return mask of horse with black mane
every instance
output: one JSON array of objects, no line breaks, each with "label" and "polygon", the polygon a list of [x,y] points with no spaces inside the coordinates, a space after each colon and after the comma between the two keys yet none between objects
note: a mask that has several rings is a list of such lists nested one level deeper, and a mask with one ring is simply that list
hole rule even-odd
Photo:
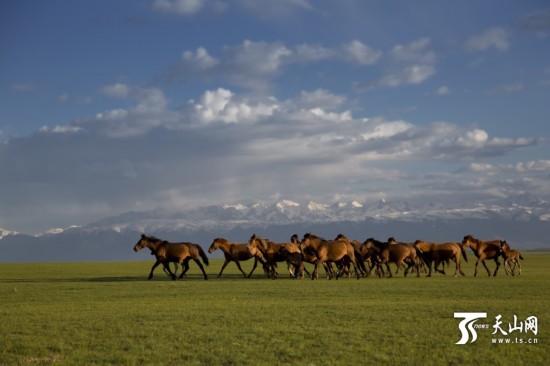
[{"label": "horse with black mane", "polygon": [[[257,263],[260,262],[264,268],[264,272],[268,275],[268,269],[266,263],[262,257],[262,253],[256,248],[249,249],[247,243],[234,243],[222,238],[216,238],[214,240],[209,248],[208,252],[211,253],[219,249],[224,253],[225,261],[217,277],[219,278],[222,274],[226,266],[231,262],[235,262],[238,268],[245,278],[250,278],[257,266]],[[245,261],[250,259],[254,257],[254,264],[251,272],[247,275],[243,270],[240,264],[240,261]]]},{"label": "horse with black mane", "polygon": [[170,271],[169,263],[181,263],[183,266],[183,270],[179,278],[182,279],[189,268],[188,262],[192,259],[197,263],[203,274],[206,281],[208,277],[200,260],[201,257],[205,265],[209,264],[208,258],[200,245],[187,242],[172,243],[153,237],[149,237],[144,234],[142,234],[140,239],[133,248],[135,252],[148,247],[156,258],[156,262],[152,267],[148,278],[149,280],[153,277],[153,273],[156,267],[162,264],[164,268],[174,281],[176,279],[176,275]]},{"label": "horse with black mane", "polygon": [[496,264],[496,268],[494,272],[493,276],[496,276],[500,265],[499,257],[501,256],[502,252],[501,247],[500,240],[494,240],[488,241],[480,240],[475,238],[471,235],[466,235],[463,239],[462,243],[464,248],[470,247],[477,258],[476,265],[475,264],[474,278],[477,274],[478,264],[481,262],[485,268],[489,277],[491,274],[485,262],[486,259],[493,259]]}]

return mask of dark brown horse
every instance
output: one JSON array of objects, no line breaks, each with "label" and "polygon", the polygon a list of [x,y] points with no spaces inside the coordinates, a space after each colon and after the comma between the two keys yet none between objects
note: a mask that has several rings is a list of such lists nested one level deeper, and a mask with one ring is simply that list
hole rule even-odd
[{"label": "dark brown horse", "polygon": [[[317,272],[319,263],[332,262],[336,263],[345,260],[349,260],[353,266],[358,280],[360,276],[358,269],[354,248],[349,242],[340,240],[336,241],[331,241],[323,239],[312,234],[309,233],[304,235],[300,245],[302,252],[309,250],[313,250],[316,254],[317,258],[314,271],[312,275],[312,280],[314,279]],[[340,278],[340,271],[336,274],[336,278]]]},{"label": "dark brown horse", "polygon": [[[297,244],[291,243],[275,243],[269,240],[253,234],[249,240],[248,244],[248,248],[251,253],[255,253],[255,250],[260,250],[269,269],[271,278],[275,278],[279,275],[276,270],[277,262],[281,262],[286,261],[287,256],[286,254],[295,253],[301,253],[301,252]],[[294,274],[292,270],[294,266],[287,262],[289,272],[292,278]],[[285,249],[285,254],[281,250]]]},{"label": "dark brown horse", "polygon": [[478,264],[481,262],[485,268],[489,276],[492,276],[485,262],[486,259],[493,259],[496,264],[496,268],[494,272],[493,276],[496,276],[500,265],[499,257],[500,257],[502,253],[499,240],[486,241],[475,239],[472,235],[468,235],[464,237],[462,242],[464,249],[470,247],[477,259],[475,267],[474,278],[477,274]]},{"label": "dark brown horse", "polygon": [[434,270],[445,275],[445,270],[438,270],[439,264],[442,264],[444,269],[444,262],[448,263],[451,259],[455,261],[455,278],[459,272],[463,276],[465,275],[461,268],[461,261],[460,256],[462,256],[467,263],[467,255],[464,247],[458,243],[430,243],[418,240],[414,243],[414,247],[419,255],[428,267],[428,277],[431,277],[432,271],[432,262],[434,265]]},{"label": "dark brown horse", "polygon": [[[370,255],[372,259],[373,263],[370,268],[369,275],[374,266],[378,266],[377,271],[379,277],[385,273],[381,265],[386,265],[387,272],[389,277],[392,277],[392,273],[389,264],[391,263],[395,263],[398,269],[403,267],[405,278],[408,274],[412,266],[416,267],[417,277],[419,276],[419,272],[417,260],[416,251],[411,245],[404,243],[397,243],[393,237],[386,242],[382,242],[369,237],[363,244],[363,248],[371,250]],[[406,263],[408,267],[404,267]]]},{"label": "dark brown horse", "polygon": [[[267,274],[267,268],[266,263],[262,258],[262,254],[258,249],[249,250],[246,243],[233,243],[223,238],[215,238],[208,251],[210,253],[211,253],[218,249],[222,250],[225,257],[225,261],[217,277],[221,276],[226,266],[231,262],[235,262],[237,266],[245,278],[250,278],[257,266],[257,263],[260,262]],[[254,257],[254,265],[251,271],[247,276],[240,265],[240,261],[245,261],[250,259]]]},{"label": "dark brown horse", "polygon": [[205,265],[209,264],[208,258],[202,248],[197,244],[185,242],[176,243],[172,243],[153,237],[149,237],[143,234],[134,247],[134,251],[136,252],[144,248],[149,248],[156,258],[156,262],[152,267],[148,279],[150,280],[153,276],[153,272],[158,265],[162,264],[164,268],[175,281],[176,275],[172,273],[169,267],[170,262],[183,264],[184,268],[179,278],[183,278],[189,267],[188,263],[192,258],[202,271],[205,281],[208,277],[199,259],[200,257],[203,260]]},{"label": "dark brown horse", "polygon": [[[510,274],[514,277],[516,267],[519,269],[518,278],[521,274],[521,267],[520,260],[524,260],[524,259],[520,252],[516,250],[510,248],[509,244],[505,241],[500,240],[500,246],[502,251],[502,255],[504,259],[504,266],[506,274]],[[511,268],[510,262],[514,264],[514,268]]]}]

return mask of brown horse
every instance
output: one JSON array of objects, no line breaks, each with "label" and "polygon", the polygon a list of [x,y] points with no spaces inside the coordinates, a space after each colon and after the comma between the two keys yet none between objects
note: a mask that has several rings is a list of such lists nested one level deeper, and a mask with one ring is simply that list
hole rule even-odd
[{"label": "brown horse", "polygon": [[[281,262],[286,261],[287,254],[294,253],[301,253],[299,247],[293,243],[275,243],[269,240],[253,234],[250,239],[247,247],[250,252],[253,253],[257,250],[261,252],[266,263],[270,271],[271,278],[275,279],[278,275],[276,270],[277,262]],[[291,276],[294,277],[292,270],[294,266],[287,261],[288,269]],[[286,254],[281,251],[285,248]]]},{"label": "brown horse", "polygon": [[[377,271],[379,278],[385,273],[381,266],[385,264],[389,278],[393,276],[390,268],[389,263],[395,263],[398,269],[403,268],[405,277],[407,276],[411,267],[415,266],[418,278],[419,274],[416,252],[412,246],[405,243],[397,243],[394,238],[389,238],[387,242],[383,242],[370,238],[363,243],[363,247],[370,251],[370,255],[372,259],[373,263],[370,268],[369,275],[375,265],[377,267]],[[405,262],[407,266],[405,269]]]},{"label": "brown horse", "polygon": [[162,264],[165,270],[169,273],[173,280],[176,280],[176,275],[172,273],[169,267],[170,262],[183,264],[184,268],[179,278],[183,278],[189,267],[188,263],[190,259],[194,260],[202,271],[205,280],[209,279],[199,258],[203,260],[205,265],[209,264],[208,258],[202,248],[197,244],[185,242],[177,243],[170,243],[154,237],[149,237],[143,234],[142,234],[140,239],[133,248],[135,252],[136,252],[146,247],[149,248],[156,258],[156,262],[152,267],[148,279],[150,280],[153,276],[153,272],[158,265]]},{"label": "brown horse", "polygon": [[[349,242],[340,240],[336,241],[329,241],[318,237],[309,233],[304,235],[300,245],[302,252],[309,250],[313,250],[316,254],[317,258],[314,271],[312,275],[312,281],[314,278],[318,271],[318,267],[319,263],[332,262],[339,262],[343,260],[349,260],[352,264],[358,280],[360,276],[357,266],[357,263],[353,246]],[[339,278],[341,270],[336,274],[336,278]]]},{"label": "brown horse", "polygon": [[485,262],[486,259],[493,259],[496,264],[496,268],[494,272],[493,276],[496,276],[499,268],[500,264],[499,258],[502,253],[499,240],[486,241],[475,239],[472,235],[468,235],[464,237],[462,242],[464,249],[470,247],[477,258],[475,267],[474,278],[477,274],[478,264],[481,262],[485,268],[489,276],[492,276]]},{"label": "brown horse", "polygon": [[428,267],[428,273],[427,277],[431,277],[432,271],[432,263],[434,263],[434,270],[445,275],[445,271],[438,269],[440,263],[443,264],[444,269],[444,263],[449,261],[451,259],[455,261],[455,278],[459,272],[463,276],[465,275],[461,268],[461,261],[460,256],[462,256],[467,263],[467,257],[465,249],[463,246],[458,243],[430,243],[418,240],[414,243],[414,247],[419,255]]},{"label": "brown horse", "polygon": [[[208,251],[209,253],[213,253],[215,250],[220,249],[224,253],[225,261],[217,277],[219,278],[222,274],[225,268],[230,262],[234,261],[244,277],[250,278],[257,266],[258,262],[262,263],[264,270],[267,274],[267,268],[266,263],[262,258],[262,254],[259,250],[255,249],[252,252],[248,250],[246,242],[245,244],[237,243],[233,243],[223,238],[215,238]],[[240,261],[245,261],[250,259],[254,257],[254,265],[251,271],[247,276],[240,265]]]},{"label": "brown horse", "polygon": [[[347,241],[353,247],[355,252],[355,256],[360,273],[363,277],[367,275],[367,270],[364,263],[369,252],[363,248],[361,243],[356,240],[348,239],[346,235],[341,233],[336,236],[335,240]],[[350,263],[347,261],[345,270],[350,274]],[[365,258],[364,256],[365,253]]]},{"label": "brown horse", "polygon": [[[524,260],[524,259],[520,252],[516,250],[511,249],[509,245],[506,241],[500,240],[500,247],[502,251],[502,255],[504,259],[504,266],[506,274],[510,274],[514,277],[516,267],[519,268],[518,278],[521,274],[521,267],[520,260]],[[510,263],[514,263],[514,267],[512,270]]]}]

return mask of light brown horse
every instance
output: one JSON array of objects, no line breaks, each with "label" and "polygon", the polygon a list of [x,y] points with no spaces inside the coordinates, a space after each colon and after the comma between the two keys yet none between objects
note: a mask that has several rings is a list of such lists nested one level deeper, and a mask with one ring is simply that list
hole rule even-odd
[{"label": "light brown horse", "polygon": [[[354,248],[355,256],[360,273],[363,277],[367,275],[367,270],[364,263],[368,254],[368,250],[365,249],[359,241],[350,239],[344,234],[341,233],[336,236],[335,240],[339,240],[346,241]],[[347,262],[344,270],[350,274],[350,264],[351,263]],[[363,256],[365,253],[365,257]]]},{"label": "light brown horse", "polygon": [[[278,275],[276,270],[277,262],[281,262],[286,261],[287,256],[283,254],[282,250],[285,249],[286,253],[301,253],[301,252],[297,244],[291,243],[275,243],[269,240],[253,234],[249,240],[247,247],[252,254],[256,250],[260,250],[269,269],[271,278],[275,279]],[[291,277],[295,277],[292,270],[294,266],[287,262],[288,269]]]},{"label": "light brown horse", "polygon": [[500,265],[499,257],[500,257],[502,253],[499,240],[485,241],[476,239],[471,235],[466,235],[462,242],[464,249],[470,247],[477,258],[475,267],[474,278],[477,274],[478,264],[481,262],[485,268],[489,276],[492,276],[485,262],[486,259],[493,259],[496,264],[496,268],[494,272],[493,276],[496,276]]},{"label": "light brown horse", "polygon": [[184,268],[179,278],[183,278],[189,267],[188,263],[190,259],[194,260],[202,271],[205,280],[209,279],[199,258],[203,260],[205,265],[209,265],[209,260],[200,245],[186,242],[172,243],[153,237],[149,237],[143,234],[142,234],[140,239],[133,248],[135,252],[147,247],[149,248],[156,258],[156,262],[152,267],[148,279],[150,280],[153,276],[153,272],[158,265],[162,264],[164,268],[175,281],[176,277],[175,274],[170,271],[169,264],[170,262],[183,264]]},{"label": "light brown horse", "polygon": [[[217,277],[219,278],[222,274],[226,266],[231,262],[235,262],[237,266],[245,278],[250,278],[257,266],[257,263],[260,262],[267,274],[267,268],[266,263],[262,258],[262,253],[256,249],[249,251],[246,243],[233,243],[223,238],[216,238],[209,248],[208,252],[212,254],[215,250],[220,249],[224,253],[225,261]],[[247,276],[240,265],[240,261],[245,261],[250,259],[254,257],[254,264],[252,270]]]},{"label": "light brown horse", "polygon": [[[317,258],[312,276],[312,280],[314,279],[317,272],[319,263],[332,262],[339,262],[343,260],[349,260],[352,264],[358,280],[360,276],[353,246],[349,242],[340,240],[336,241],[329,241],[308,233],[304,235],[300,245],[302,252],[306,251],[309,249],[313,250],[316,254]],[[336,278],[339,278],[341,270],[336,274]]]},{"label": "light brown horse", "polygon": [[[504,239],[504,241],[500,240],[500,247],[502,251],[502,255],[504,259],[504,266],[506,274],[510,274],[514,277],[516,267],[519,269],[518,278],[521,274],[521,267],[520,260],[524,260],[524,259],[520,252],[516,250],[511,249],[509,245]],[[514,267],[512,270],[510,263],[514,263]]]},{"label": "light brown horse", "polygon": [[[428,272],[427,277],[431,277],[432,271],[432,262],[434,265],[434,270],[445,275],[444,266],[444,262],[448,263],[451,259],[455,261],[455,271],[454,276],[456,277],[459,272],[463,277],[465,275],[461,268],[461,255],[467,263],[467,257],[465,249],[463,246],[458,243],[430,243],[418,240],[414,243],[414,247],[419,255],[428,267]],[[439,264],[443,264],[443,270],[438,270]]]}]

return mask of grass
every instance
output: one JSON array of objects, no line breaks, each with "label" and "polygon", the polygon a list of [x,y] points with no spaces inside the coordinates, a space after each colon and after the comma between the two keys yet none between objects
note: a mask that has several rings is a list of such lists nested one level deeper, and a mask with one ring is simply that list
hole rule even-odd
[{"label": "grass", "polygon": [[[211,279],[204,281],[197,267],[192,262],[189,277],[180,281],[171,281],[158,268],[152,281],[146,281],[152,262],[94,263],[0,264],[0,364],[128,364],[165,364],[250,365],[294,364],[306,365],[347,364],[486,364],[543,365],[549,357],[550,253],[526,253],[521,277],[507,277],[502,270],[496,278],[483,276],[474,278],[472,259],[466,268],[467,277],[459,278],[437,275],[431,278],[401,277],[328,280],[291,280],[286,277],[271,281],[258,272],[250,279],[243,279],[234,264],[230,264],[221,279],[214,278],[223,263],[213,259],[207,270]],[[537,344],[491,344],[492,323],[500,313],[506,328],[516,314],[520,321],[531,315],[538,316],[538,325]],[[461,336],[453,312],[470,312],[485,311],[489,318],[477,322],[490,324],[491,330],[478,330],[478,341],[462,346],[455,344]],[[252,263],[243,263],[245,271],[250,270]],[[517,331],[513,337],[530,337]]]}]

